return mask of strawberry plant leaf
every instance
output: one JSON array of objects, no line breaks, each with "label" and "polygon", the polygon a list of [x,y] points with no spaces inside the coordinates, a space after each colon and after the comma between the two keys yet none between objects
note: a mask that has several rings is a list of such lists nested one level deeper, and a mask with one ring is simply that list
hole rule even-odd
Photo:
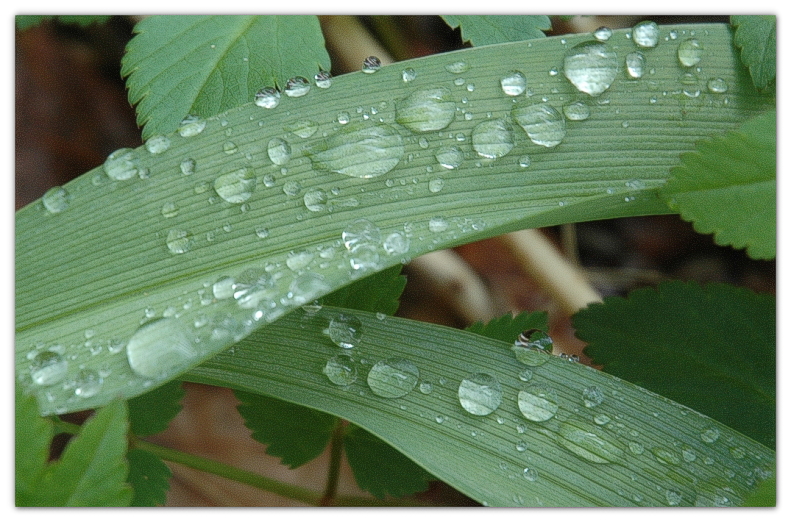
[{"label": "strawberry plant leaf", "polygon": [[428,488],[429,482],[433,477],[419,466],[388,444],[369,432],[355,425],[350,425],[346,431],[344,438],[344,446],[349,464],[359,487],[369,492],[378,498],[383,498],[387,495],[401,497],[424,491]]},{"label": "strawberry plant leaf", "polygon": [[129,469],[127,481],[135,491],[130,505],[134,507],[146,507],[161,506],[165,504],[167,492],[170,486],[169,482],[172,474],[168,466],[157,456],[147,451],[138,449],[132,449],[127,454]]},{"label": "strawberry plant leaf", "polygon": [[489,338],[509,342],[513,342],[521,332],[531,329],[536,329],[544,331],[548,330],[548,312],[538,311],[533,313],[522,312],[514,316],[509,313],[485,323],[481,321],[471,324],[466,330]]},{"label": "strawberry plant leaf", "polygon": [[714,240],[721,245],[731,245],[736,248],[747,248],[747,254],[756,259],[770,259],[776,256],[776,111],[769,111],[746,122],[738,129],[717,137],[700,141],[693,152],[682,154],[680,165],[671,170],[671,177],[660,192],[673,210],[679,211],[683,219],[693,222],[696,230],[701,233],[714,233]]},{"label": "strawberry plant leaf", "polygon": [[15,18],[17,28],[23,30],[38,25],[47,20],[54,19],[61,23],[79,25],[84,27],[96,23],[105,23],[112,17],[105,15],[59,15],[55,16],[51,15],[17,15]]},{"label": "strawberry plant leaf", "polygon": [[393,315],[399,307],[399,299],[406,285],[406,276],[401,274],[402,266],[396,265],[380,272],[356,281],[325,296],[321,299],[321,303],[325,305],[382,313],[388,315]]},{"label": "strawberry plant leaf", "polygon": [[292,468],[298,467],[312,460],[320,455],[329,442],[338,419],[334,416],[277,399],[261,395],[236,391],[236,397],[242,402],[237,408],[244,419],[246,425],[252,432],[252,437],[263,444],[267,445],[266,453],[280,458],[283,464]]},{"label": "strawberry plant leaf", "polygon": [[24,393],[18,385],[15,392],[15,463],[16,505],[21,506],[41,505],[38,499],[40,493],[38,489],[42,475],[46,468],[54,429],[51,421],[40,416],[36,399]]},{"label": "strawberry plant leaf", "polygon": [[208,16],[158,15],[146,18],[135,26],[136,35],[130,42],[122,61],[122,76],[128,77],[129,101],[137,106],[138,124],[143,126],[143,139],[174,131],[182,119],[189,114],[207,117],[252,100],[256,92],[266,86],[284,88],[288,79],[298,76],[312,78],[320,69],[329,70],[330,64],[317,16]]},{"label": "strawberry plant leaf", "polygon": [[700,411],[770,447],[775,446],[775,300],[773,296],[754,293],[748,290],[723,284],[712,284],[702,287],[694,283],[672,281],[660,284],[657,289],[641,289],[630,293],[628,298],[607,297],[602,304],[593,304],[574,315],[573,322],[578,338],[589,343],[585,350],[595,364],[601,364],[605,371]]},{"label": "strawberry plant leaf", "polygon": [[736,28],[734,35],[734,44],[742,49],[741,56],[743,64],[748,68],[755,84],[760,89],[764,89],[776,80],[776,37],[776,15],[733,15],[730,24]]},{"label": "strawberry plant leaf", "polygon": [[454,29],[461,27],[462,40],[476,46],[525,40],[545,37],[544,31],[551,30],[551,23],[548,16],[540,15],[443,15],[442,17],[449,26]]},{"label": "strawberry plant leaf", "polygon": [[181,385],[181,381],[171,381],[156,389],[134,398],[128,400],[130,427],[132,432],[139,437],[146,437],[164,431],[172,419],[181,411],[182,407],[180,403],[185,393]]}]

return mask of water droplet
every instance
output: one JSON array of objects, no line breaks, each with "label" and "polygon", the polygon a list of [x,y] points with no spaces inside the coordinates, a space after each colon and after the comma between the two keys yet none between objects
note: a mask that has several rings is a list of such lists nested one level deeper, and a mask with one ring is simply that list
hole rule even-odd
[{"label": "water droplet", "polygon": [[237,153],[238,149],[237,145],[233,142],[232,141],[228,141],[223,144],[223,151],[227,154],[232,154]]},{"label": "water droplet", "polygon": [[196,161],[191,158],[187,158],[180,163],[180,169],[183,175],[190,175],[194,174],[196,166]]},{"label": "water droplet", "polygon": [[47,211],[53,214],[64,211],[68,206],[71,199],[71,196],[65,188],[57,186],[49,189],[42,197],[42,203]]},{"label": "water droplet", "polygon": [[371,369],[368,374],[367,379],[368,384],[375,395],[386,398],[396,398],[401,397],[409,393],[416,385],[419,379],[419,370],[415,365],[406,359],[398,358],[393,358],[377,362]]},{"label": "water droplet", "polygon": [[644,21],[639,23],[632,28],[632,39],[638,46],[646,48],[652,48],[657,46],[659,39],[659,27],[654,21]]},{"label": "water droplet", "polygon": [[55,346],[51,348],[40,352],[33,357],[30,369],[30,374],[33,382],[40,386],[49,386],[60,382],[65,378],[68,368],[68,362],[60,352],[64,351],[62,346]]},{"label": "water droplet", "polygon": [[591,408],[595,407],[599,405],[603,402],[604,398],[604,394],[600,388],[596,386],[591,386],[585,388],[582,393],[584,404],[587,408]]},{"label": "water droplet", "polygon": [[267,153],[272,162],[277,165],[285,165],[291,158],[291,148],[288,142],[281,138],[273,138],[268,142]]},{"label": "water droplet", "polygon": [[284,183],[283,190],[284,193],[289,196],[296,196],[301,192],[302,188],[299,182],[293,180],[289,180]]},{"label": "water droplet", "polygon": [[259,308],[259,303],[263,300],[271,297],[274,285],[274,281],[271,275],[262,269],[249,268],[235,278],[233,286],[233,296],[240,308],[249,309]]},{"label": "water droplet", "polygon": [[531,166],[532,161],[529,155],[525,154],[525,155],[520,156],[518,160],[518,163],[521,168],[527,168]]},{"label": "water droplet", "polygon": [[95,396],[100,391],[103,380],[97,373],[91,370],[84,369],[79,371],[76,377],[75,382],[74,395],[84,398],[89,398]]},{"label": "water droplet", "polygon": [[419,391],[424,394],[428,395],[429,394],[433,391],[433,387],[432,383],[428,382],[421,382],[419,386]]},{"label": "water droplet", "polygon": [[306,250],[301,250],[297,251],[293,251],[288,254],[286,261],[286,265],[293,271],[298,271],[308,266],[313,259],[314,255],[313,253]]},{"label": "water droplet", "polygon": [[552,418],[558,410],[557,395],[554,390],[541,386],[533,386],[525,390],[520,390],[517,397],[518,406],[524,417],[531,421],[540,422],[546,421]]},{"label": "water droplet", "polygon": [[139,375],[146,378],[155,378],[173,369],[183,366],[196,355],[188,334],[182,324],[176,318],[163,318],[145,323],[131,336],[126,346],[127,357],[132,370]]},{"label": "water droplet", "polygon": [[288,97],[300,97],[306,95],[310,90],[311,86],[309,82],[306,78],[299,76],[288,79],[284,92]]},{"label": "water droplet", "polygon": [[268,109],[272,109],[278,106],[280,102],[281,96],[280,92],[273,87],[264,87],[255,94],[254,102],[257,106]]},{"label": "water droplet", "polygon": [[441,424],[445,421],[445,417],[442,415],[438,415],[435,417],[435,421],[439,424]]},{"label": "water droplet", "polygon": [[438,193],[444,188],[445,182],[442,178],[436,178],[429,181],[428,188],[431,193]]},{"label": "water droplet", "polygon": [[317,212],[325,210],[328,199],[327,193],[321,188],[309,189],[302,198],[307,209],[313,212]]},{"label": "water droplet", "polygon": [[216,193],[224,200],[229,203],[234,204],[242,203],[246,201],[251,197],[256,184],[256,177],[254,171],[250,168],[244,167],[222,175],[215,179],[213,186]]},{"label": "water droplet", "polygon": [[469,66],[466,62],[462,61],[458,61],[447,64],[445,68],[447,71],[453,74],[460,74],[465,72],[469,70]]},{"label": "water droplet", "polygon": [[121,148],[110,154],[104,163],[103,168],[109,178],[119,181],[127,180],[137,175],[140,169],[137,158],[133,149],[127,148]]},{"label": "water droplet", "polygon": [[192,234],[187,231],[175,229],[169,231],[166,242],[167,246],[171,253],[176,254],[182,254],[187,252],[191,249],[193,242]]},{"label": "water droplet", "polygon": [[368,56],[363,62],[362,68],[362,72],[369,74],[375,73],[380,69],[382,65],[380,59],[375,56]]},{"label": "water droplet", "polygon": [[593,417],[594,422],[598,425],[604,425],[608,424],[611,420],[611,419],[608,415],[604,414],[598,414]]},{"label": "water droplet", "polygon": [[599,41],[607,41],[612,36],[613,32],[610,28],[603,26],[595,30],[593,33],[594,38]]},{"label": "water droplet", "polygon": [[703,47],[697,39],[691,38],[680,43],[678,47],[677,54],[679,61],[683,66],[692,67],[698,64],[702,59],[704,51]]},{"label": "water droplet", "polygon": [[318,125],[314,122],[310,120],[300,120],[288,126],[285,129],[285,130],[292,133],[301,138],[308,138],[314,135],[318,128]]},{"label": "water droplet", "polygon": [[300,305],[310,302],[316,299],[321,295],[329,291],[331,287],[324,280],[322,275],[312,272],[304,272],[295,277],[289,286],[289,291],[292,299],[295,304]]},{"label": "water droplet", "polygon": [[651,451],[657,460],[665,464],[674,466],[680,464],[681,460],[675,453],[670,450],[666,448],[660,447],[654,447]]},{"label": "water droplet", "polygon": [[360,178],[373,178],[389,172],[398,164],[404,153],[403,139],[396,129],[389,125],[361,123],[348,125],[332,135],[320,141],[307,151],[314,167],[318,170],[334,172]]},{"label": "water droplet", "polygon": [[557,67],[553,67],[550,69],[548,74],[553,77],[558,75],[559,73]]},{"label": "water droplet", "polygon": [[532,482],[536,481],[538,478],[538,472],[533,468],[524,468],[522,475],[524,478]]},{"label": "water droplet", "polygon": [[351,120],[349,113],[345,111],[341,111],[343,112],[338,113],[337,118],[338,123],[342,125],[348,124]]},{"label": "water droplet", "polygon": [[265,186],[270,188],[275,186],[276,182],[274,175],[270,174],[268,174],[263,177],[263,182]]},{"label": "water droplet", "polygon": [[487,158],[494,159],[502,157],[508,154],[514,148],[514,138],[511,126],[505,119],[497,119],[495,120],[487,120],[479,124],[473,129],[472,136],[473,149],[481,156]]},{"label": "water droplet", "polygon": [[568,421],[560,425],[557,440],[559,444],[585,460],[596,463],[610,463],[620,460],[624,452],[610,436],[602,431],[593,432],[602,429],[591,426],[587,426],[577,421]]},{"label": "water droplet", "polygon": [[580,91],[593,96],[598,96],[610,87],[617,74],[618,62],[616,53],[609,49],[606,44],[598,41],[591,41],[579,44],[568,50],[564,58],[564,73],[567,79]]},{"label": "water droplet", "polygon": [[365,245],[371,246],[378,245],[381,239],[380,230],[376,225],[369,221],[364,219],[357,219],[348,224],[344,229],[342,233],[342,239],[345,246],[349,252],[353,252],[358,248]]},{"label": "water droplet", "polygon": [[566,128],[564,116],[552,106],[546,103],[532,104],[521,103],[512,108],[512,117],[524,130],[533,143],[546,147],[554,147],[561,143],[566,133]]},{"label": "water droplet", "polygon": [[410,243],[409,238],[401,232],[396,231],[388,235],[383,242],[383,249],[390,255],[401,255],[408,252]]},{"label": "water droplet", "polygon": [[196,115],[188,115],[179,123],[178,132],[182,137],[191,137],[200,134],[204,129],[206,125],[206,120]]},{"label": "water droplet", "polygon": [[506,95],[511,96],[517,96],[523,94],[526,89],[527,81],[525,75],[519,71],[515,70],[510,72],[500,79],[501,88]]},{"label": "water droplet", "polygon": [[720,435],[719,429],[715,428],[709,428],[702,432],[700,436],[703,441],[707,443],[713,443],[717,441]]},{"label": "water droplet", "polygon": [[672,506],[676,506],[680,504],[683,498],[679,492],[672,490],[667,489],[665,493],[665,497],[668,505]]},{"label": "water droplet", "polygon": [[353,384],[357,379],[358,374],[356,365],[348,354],[338,354],[327,361],[325,366],[323,372],[333,384],[341,386],[347,386]]},{"label": "water droplet", "polygon": [[333,343],[342,348],[347,349],[351,349],[358,345],[362,336],[362,322],[356,316],[348,314],[339,314],[330,320],[328,328],[328,334]]},{"label": "water droplet", "polygon": [[532,329],[524,332],[520,333],[512,348],[517,360],[526,365],[531,366],[539,366],[543,364],[550,358],[553,345],[551,337],[544,332],[536,329]]},{"label": "water droplet", "polygon": [[439,164],[445,168],[450,169],[454,169],[459,167],[463,161],[464,155],[460,148],[454,146],[446,146],[439,148],[435,156]]},{"label": "water droplet", "polygon": [[410,82],[415,80],[417,75],[416,71],[412,68],[407,68],[402,71],[402,80],[406,83]]},{"label": "water droplet", "polygon": [[149,153],[154,154],[159,154],[165,152],[169,148],[171,143],[170,139],[166,136],[161,135],[157,135],[150,138],[145,142],[145,146]]},{"label": "water droplet", "polygon": [[577,121],[585,121],[590,115],[590,109],[588,105],[581,101],[577,101],[566,105],[563,108],[563,113],[568,120]]},{"label": "water droplet", "polygon": [[316,86],[323,89],[328,89],[331,85],[333,80],[330,72],[321,70],[321,71],[315,74],[314,79]]},{"label": "water droplet", "polygon": [[494,376],[486,373],[475,373],[462,380],[458,389],[458,396],[461,406],[468,412],[474,415],[483,416],[490,414],[498,408],[502,401],[503,394],[500,384]]},{"label": "water droplet", "polygon": [[728,86],[725,80],[721,78],[712,78],[707,82],[707,86],[710,92],[715,93],[724,93],[728,91]]},{"label": "water droplet", "polygon": [[640,79],[644,73],[645,61],[645,56],[639,52],[632,52],[627,55],[625,60],[627,72],[631,78]]},{"label": "water droplet", "polygon": [[178,215],[179,209],[177,205],[173,202],[167,202],[163,204],[161,211],[162,215],[166,218],[170,218],[174,217]]},{"label": "water droplet", "polygon": [[440,216],[435,216],[429,220],[428,227],[431,232],[437,233],[445,231],[449,226],[447,221],[444,217]]},{"label": "water droplet", "polygon": [[669,32],[669,39],[674,40],[675,40],[678,38],[678,34],[677,30],[673,29]]},{"label": "water droplet", "polygon": [[396,122],[415,132],[425,132],[441,130],[448,126],[455,119],[456,108],[450,91],[444,87],[435,87],[415,91],[396,104]]},{"label": "water droplet", "polygon": [[640,443],[636,441],[629,441],[628,443],[628,447],[631,453],[636,455],[640,455],[644,453],[645,449],[643,445]]}]

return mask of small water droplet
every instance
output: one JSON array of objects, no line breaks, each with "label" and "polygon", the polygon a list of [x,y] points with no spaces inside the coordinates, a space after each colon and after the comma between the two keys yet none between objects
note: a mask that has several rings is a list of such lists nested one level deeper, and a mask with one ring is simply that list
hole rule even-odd
[{"label": "small water droplet", "polygon": [[579,44],[569,49],[564,58],[564,73],[567,79],[580,91],[593,96],[598,96],[610,87],[617,74],[618,66],[618,61],[616,53],[608,48],[605,43],[597,41],[592,41]]},{"label": "small water droplet", "polygon": [[532,482],[536,481],[538,478],[538,472],[533,468],[524,468],[522,475],[524,478]]},{"label": "small water droplet", "polygon": [[628,443],[628,447],[631,453],[636,455],[640,455],[644,453],[645,449],[643,445],[640,443],[636,441],[629,441]]},{"label": "small water droplet", "polygon": [[569,421],[562,423],[558,431],[558,443],[578,456],[591,462],[604,464],[619,461],[624,453],[615,440],[598,427],[588,426],[578,421]]},{"label": "small water droplet", "polygon": [[449,226],[447,221],[444,217],[440,216],[435,216],[429,220],[428,227],[431,232],[436,233],[442,232],[446,230]]},{"label": "small water droplet", "polygon": [[292,133],[297,136],[301,138],[308,138],[314,135],[318,128],[318,125],[314,121],[308,120],[299,120],[292,124],[286,126],[285,130]]},{"label": "small water droplet", "polygon": [[66,376],[68,369],[68,361],[62,356],[63,347],[58,345],[37,353],[32,359],[30,373],[33,383],[40,386],[49,386],[62,381]]},{"label": "small water droplet", "polygon": [[506,119],[487,120],[479,124],[473,129],[472,136],[472,140],[473,148],[479,156],[492,159],[500,158],[508,154],[514,148],[514,138],[511,126]]},{"label": "small water droplet", "polygon": [[194,174],[196,166],[196,161],[191,158],[187,158],[180,163],[180,170],[183,175],[190,175]]},{"label": "small water droplet", "polygon": [[267,148],[267,153],[270,159],[274,164],[282,166],[286,164],[291,158],[291,148],[288,142],[281,138],[272,138],[269,142]]},{"label": "small water droplet", "polygon": [[364,219],[358,219],[349,223],[344,229],[341,235],[343,243],[349,252],[353,252],[357,249],[363,246],[371,246],[378,245],[381,239],[380,229],[376,225],[369,221]]},{"label": "small water droplet", "polygon": [[357,379],[358,373],[357,368],[351,357],[346,354],[338,354],[327,361],[325,366],[323,372],[332,383],[341,386],[347,386],[353,384]]},{"label": "small water droplet", "polygon": [[325,89],[329,88],[332,84],[333,79],[330,72],[322,70],[314,75],[314,79],[316,86],[320,88]]},{"label": "small water droplet", "polygon": [[290,97],[301,97],[307,94],[311,88],[309,81],[306,78],[299,76],[288,79],[283,93]]},{"label": "small water droplet", "polygon": [[686,67],[692,67],[697,65],[702,60],[704,49],[701,43],[697,39],[691,38],[680,43],[678,47],[677,54],[680,64]]},{"label": "small water droplet", "polygon": [[337,118],[338,123],[342,125],[348,124],[351,120],[349,113],[345,111],[341,111],[343,112],[338,113]]},{"label": "small water droplet", "polygon": [[402,71],[402,80],[406,83],[410,82],[415,80],[417,75],[416,71],[413,68],[409,67],[411,68],[407,68]]},{"label": "small water droplet", "polygon": [[436,193],[440,192],[444,188],[445,182],[442,178],[436,178],[429,181],[428,188],[431,193]]},{"label": "small water droplet", "polygon": [[169,148],[171,143],[170,139],[166,136],[161,135],[157,135],[150,138],[145,142],[145,146],[149,153],[154,154],[160,154],[164,152]]},{"label": "small water droplet", "polygon": [[388,235],[383,242],[383,249],[390,255],[401,255],[408,252],[410,243],[409,238],[404,233],[396,231]]},{"label": "small water droplet", "polygon": [[456,61],[446,65],[445,68],[447,71],[453,74],[460,74],[465,72],[469,70],[470,66],[466,62],[462,61]]},{"label": "small water droplet", "polygon": [[233,204],[243,203],[251,197],[256,184],[256,177],[254,172],[251,168],[243,167],[222,175],[215,179],[213,186],[217,195],[227,202]]},{"label": "small water droplet", "polygon": [[322,275],[312,272],[304,272],[295,277],[289,286],[289,291],[293,302],[298,305],[301,305],[314,300],[324,293],[330,290],[330,287]]},{"label": "small water droplet", "polygon": [[228,141],[223,144],[223,151],[227,154],[232,154],[237,153],[238,149],[237,145],[233,142],[232,141]]},{"label": "small water droplet", "polygon": [[525,390],[519,391],[517,398],[518,407],[525,418],[535,422],[543,422],[552,418],[558,410],[557,396],[556,392],[552,389],[541,386],[533,386]]},{"label": "small water droplet", "polygon": [[281,96],[280,92],[273,87],[264,87],[255,94],[254,102],[257,106],[268,109],[272,109],[278,106],[280,102]]},{"label": "small water droplet", "polygon": [[137,158],[133,149],[127,148],[121,148],[110,154],[104,163],[103,168],[108,177],[115,180],[120,181],[131,179],[138,174],[140,169]]},{"label": "small water droplet", "polygon": [[442,415],[436,415],[435,420],[438,424],[442,424],[445,420],[445,417]]},{"label": "small water droplet", "polygon": [[176,318],[162,318],[143,324],[130,338],[126,346],[127,357],[132,370],[140,376],[148,378],[155,378],[173,369],[186,365],[196,354],[187,332],[182,324]]},{"label": "small water droplet", "polygon": [[672,506],[676,506],[680,504],[683,498],[681,494],[676,491],[668,489],[665,493],[665,497],[668,505]]},{"label": "small water droplet", "polygon": [[711,78],[707,83],[708,90],[712,93],[724,93],[728,91],[728,86],[725,80],[721,78]]},{"label": "small water droplet", "polygon": [[375,73],[380,69],[382,65],[380,59],[375,56],[369,56],[363,61],[362,68],[362,72],[369,74]]},{"label": "small water droplet", "polygon": [[462,164],[464,157],[463,151],[455,146],[446,146],[439,148],[435,156],[435,157],[440,165],[447,169],[453,169],[457,168]]},{"label": "small water droplet", "polygon": [[89,398],[95,396],[100,391],[103,380],[95,371],[84,369],[79,371],[76,377],[75,382],[74,394],[79,397],[84,398]]},{"label": "small water droplet", "polygon": [[607,41],[612,36],[613,32],[610,28],[603,26],[595,30],[593,33],[594,38],[599,41]]},{"label": "small water droplet", "polygon": [[587,408],[592,408],[597,406],[601,404],[605,398],[603,391],[599,387],[595,386],[589,386],[584,389],[582,393],[584,404]]},{"label": "small water droplet", "polygon": [[675,466],[680,464],[681,460],[677,454],[666,448],[660,447],[654,447],[651,451],[657,460],[665,464]]},{"label": "small water droplet", "polygon": [[306,151],[313,165],[317,170],[334,172],[360,178],[371,178],[380,176],[392,170],[401,159],[404,153],[403,139],[398,131],[390,125],[382,124],[359,123],[361,124],[351,124],[341,129],[336,133],[322,140]]},{"label": "small water droplet", "polygon": [[558,75],[559,73],[557,67],[551,67],[548,74],[553,77]]},{"label": "small water droplet", "polygon": [[313,253],[306,250],[301,250],[297,251],[293,251],[289,253],[286,259],[286,266],[293,271],[298,271],[308,266],[313,259],[314,255]]},{"label": "small water droplet", "polygon": [[532,161],[529,155],[525,154],[525,155],[520,156],[518,160],[518,163],[521,168],[527,168],[531,166]]},{"label": "small water droplet", "polygon": [[306,208],[313,212],[317,212],[325,210],[328,199],[327,193],[321,188],[309,189],[304,195],[303,200]]},{"label": "small water droplet", "polygon": [[205,128],[206,124],[206,120],[196,115],[189,115],[182,119],[178,128],[178,133],[183,137],[191,137],[200,134]]},{"label": "small water droplet", "polygon": [[49,189],[42,197],[42,204],[48,212],[53,214],[61,212],[68,208],[71,196],[65,188],[58,186]]},{"label": "small water droplet", "polygon": [[174,217],[178,215],[179,209],[177,205],[173,202],[167,202],[163,204],[161,211],[162,215],[166,218],[170,218]]},{"label": "small water droplet", "polygon": [[419,386],[419,391],[424,394],[428,395],[429,394],[433,391],[433,387],[432,383],[428,382],[421,382]]},{"label": "small water droplet", "polygon": [[608,415],[604,414],[598,414],[593,417],[594,422],[598,425],[604,425],[608,424],[611,420],[611,419]]},{"label": "small water droplet", "polygon": [[718,440],[720,435],[720,431],[716,428],[710,428],[703,431],[700,436],[702,441],[709,443],[713,443]]},{"label": "small water droplet", "polygon": [[468,412],[477,416],[484,416],[490,414],[498,408],[502,401],[503,394],[499,381],[492,375],[485,373],[475,373],[462,380],[458,389],[458,396],[461,406]]},{"label": "small water droplet", "polygon": [[333,343],[342,348],[347,349],[351,349],[358,345],[362,336],[362,322],[356,316],[349,314],[339,314],[330,320],[327,332]]},{"label": "small water droplet", "polygon": [[235,278],[233,286],[233,297],[236,301],[239,307],[246,309],[259,309],[262,301],[268,305],[273,291],[274,283],[272,276],[263,269],[249,268]]},{"label": "small water droplet", "polygon": [[522,102],[513,107],[511,113],[513,118],[523,129],[533,143],[546,147],[554,147],[561,143],[566,134],[566,128],[564,116],[552,106],[546,103],[532,104]]},{"label": "small water droplet", "polygon": [[380,361],[375,364],[368,373],[367,380],[369,386],[375,395],[386,398],[397,398],[402,397],[410,392],[416,385],[419,379],[419,370],[415,365],[406,359],[398,358],[392,358],[386,360]]},{"label": "small water droplet", "polygon": [[415,132],[426,132],[440,130],[448,126],[455,119],[456,108],[450,91],[445,86],[416,90],[396,104],[396,122]]},{"label": "small water droplet", "polygon": [[643,21],[632,27],[632,39],[638,46],[646,48],[652,48],[657,46],[659,39],[659,27],[654,21]]},{"label": "small water droplet", "polygon": [[627,72],[631,78],[639,79],[643,76],[646,60],[644,55],[639,52],[632,52],[627,55],[625,60]]},{"label": "small water droplet", "polygon": [[525,75],[519,71],[515,70],[508,73],[500,79],[501,88],[504,93],[509,96],[518,96],[524,93],[526,89],[527,83]]},{"label": "small water droplet", "polygon": [[171,253],[176,254],[182,254],[187,252],[191,249],[193,242],[192,234],[184,230],[174,229],[169,231],[166,242],[167,246]]},{"label": "small water droplet", "polygon": [[577,101],[563,106],[563,113],[568,120],[577,121],[585,121],[590,115],[590,109],[588,105],[581,101]]}]

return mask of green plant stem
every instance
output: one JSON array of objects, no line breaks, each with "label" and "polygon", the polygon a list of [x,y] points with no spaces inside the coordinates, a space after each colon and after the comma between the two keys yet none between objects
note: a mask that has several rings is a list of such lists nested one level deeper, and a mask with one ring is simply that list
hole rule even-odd
[{"label": "green plant stem", "polygon": [[320,505],[325,506],[333,505],[337,490],[343,446],[343,439],[347,423],[342,419],[337,419],[330,443],[330,460],[326,485],[323,496],[320,501]]}]

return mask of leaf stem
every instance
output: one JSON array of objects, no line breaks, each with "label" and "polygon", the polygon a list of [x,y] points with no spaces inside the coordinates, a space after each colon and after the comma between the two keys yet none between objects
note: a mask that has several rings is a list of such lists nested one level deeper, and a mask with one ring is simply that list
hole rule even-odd
[{"label": "leaf stem", "polygon": [[340,467],[343,449],[343,439],[345,432],[347,423],[342,419],[338,418],[332,436],[330,443],[330,459],[326,486],[319,504],[322,506],[329,506],[333,504],[337,493],[337,489],[340,472]]}]

